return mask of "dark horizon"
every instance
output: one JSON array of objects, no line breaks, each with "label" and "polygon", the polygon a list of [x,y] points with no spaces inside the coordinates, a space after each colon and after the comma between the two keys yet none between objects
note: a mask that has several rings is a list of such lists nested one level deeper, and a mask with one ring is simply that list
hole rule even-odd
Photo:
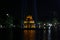
[{"label": "dark horizon", "polygon": [[[35,18],[35,16],[37,16],[36,18],[37,18],[38,20],[43,20],[44,21],[44,20],[51,20],[52,18],[57,18],[58,20],[60,20],[60,5],[59,5],[60,3],[59,3],[59,0],[36,0],[35,4],[36,4],[35,6],[36,6],[36,8],[37,10],[36,11],[38,12],[34,14],[34,12],[33,12],[35,8],[34,8],[34,0],[25,0],[25,1],[24,0],[10,0],[8,1],[8,0],[1,1],[1,8],[0,9],[3,9],[4,10],[3,8],[7,9],[8,13],[13,16],[13,17],[16,18],[16,20],[21,20],[21,19],[25,18],[26,15],[30,15],[31,14]],[[5,13],[3,13],[4,15]],[[38,14],[36,15],[36,14]],[[2,11],[1,11],[2,12]],[[4,11],[3,11],[4,12]],[[1,14],[2,14],[2,13]],[[23,16],[23,17],[22,17]]]}]

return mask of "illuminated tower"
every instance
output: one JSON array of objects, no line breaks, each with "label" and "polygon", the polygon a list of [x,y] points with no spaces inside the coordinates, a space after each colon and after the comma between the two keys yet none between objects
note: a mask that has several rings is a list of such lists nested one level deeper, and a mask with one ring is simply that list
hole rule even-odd
[{"label": "illuminated tower", "polygon": [[24,28],[35,28],[35,23],[31,15],[29,15],[29,17],[28,15],[24,21]]},{"label": "illuminated tower", "polygon": [[[38,9],[37,4],[37,0],[22,0],[21,11],[21,28],[23,28],[24,20],[25,16],[31,14],[33,17],[36,24],[36,28],[37,26],[38,16],[37,18],[38,15],[37,14],[38,12],[37,7]],[[28,21],[31,19],[29,18],[28,17],[29,20]],[[27,19],[27,18],[26,17],[26,19]],[[32,20],[33,20],[33,19],[32,18]]]}]

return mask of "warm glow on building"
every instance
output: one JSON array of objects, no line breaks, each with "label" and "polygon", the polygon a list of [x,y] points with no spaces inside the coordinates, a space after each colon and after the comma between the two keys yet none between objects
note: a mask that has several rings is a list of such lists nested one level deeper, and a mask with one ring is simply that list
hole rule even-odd
[{"label": "warm glow on building", "polygon": [[32,16],[29,15],[29,17],[28,15],[24,21],[24,28],[35,28],[35,23],[32,17]]},{"label": "warm glow on building", "polygon": [[26,21],[24,21],[24,24],[28,22]]},{"label": "warm glow on building", "polygon": [[30,23],[36,23],[34,21],[30,21]]},{"label": "warm glow on building", "polygon": [[28,15],[30,16],[25,17],[28,19],[28,18],[32,19],[32,16]]}]

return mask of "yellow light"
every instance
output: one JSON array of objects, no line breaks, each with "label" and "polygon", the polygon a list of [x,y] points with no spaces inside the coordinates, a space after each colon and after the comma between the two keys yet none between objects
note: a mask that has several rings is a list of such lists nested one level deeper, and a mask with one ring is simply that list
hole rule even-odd
[{"label": "yellow light", "polygon": [[32,16],[28,16],[26,17],[32,19]]},{"label": "yellow light", "polygon": [[27,23],[27,21],[24,21],[24,23]]},{"label": "yellow light", "polygon": [[25,25],[24,28],[27,28],[27,25]]},{"label": "yellow light", "polygon": [[34,23],[34,21],[30,21],[30,23]]},{"label": "yellow light", "polygon": [[31,28],[35,28],[35,25],[33,24],[32,23]]}]

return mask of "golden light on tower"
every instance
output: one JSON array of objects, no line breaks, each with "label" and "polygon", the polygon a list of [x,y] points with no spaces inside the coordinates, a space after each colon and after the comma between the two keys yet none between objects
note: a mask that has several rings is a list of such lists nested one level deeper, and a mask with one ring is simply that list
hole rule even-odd
[{"label": "golden light on tower", "polygon": [[24,21],[24,28],[35,28],[35,23],[31,15],[29,15],[29,17],[28,15]]}]

